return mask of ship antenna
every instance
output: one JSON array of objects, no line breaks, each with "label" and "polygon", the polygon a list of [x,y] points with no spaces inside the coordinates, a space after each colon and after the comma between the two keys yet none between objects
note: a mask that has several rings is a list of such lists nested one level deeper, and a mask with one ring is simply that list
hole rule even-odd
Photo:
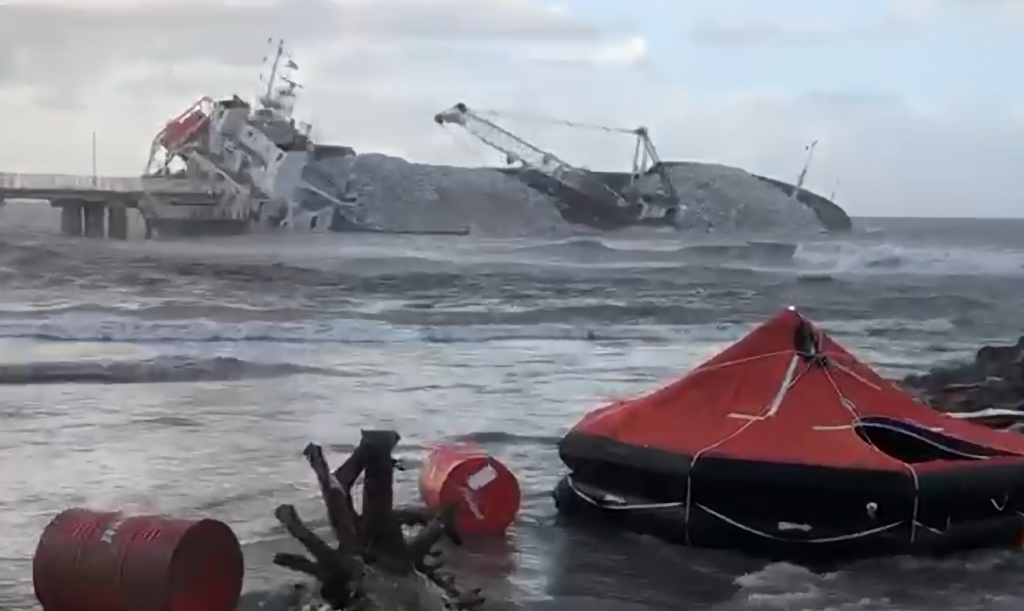
[{"label": "ship antenna", "polygon": [[284,53],[284,43],[283,39],[279,39],[274,59],[272,65],[270,74],[268,79],[266,91],[263,98],[263,106],[269,108],[273,106],[273,89],[276,82],[280,61]]}]

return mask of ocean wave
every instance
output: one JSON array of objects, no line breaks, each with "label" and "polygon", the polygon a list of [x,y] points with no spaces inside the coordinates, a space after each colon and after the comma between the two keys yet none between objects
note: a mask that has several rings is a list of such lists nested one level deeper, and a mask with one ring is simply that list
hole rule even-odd
[{"label": "ocean wave", "polygon": [[47,341],[88,342],[158,343],[169,342],[200,343],[225,342],[318,343],[452,343],[515,340],[616,340],[669,341],[677,334],[670,329],[630,326],[595,325],[591,327],[565,324],[455,326],[443,327],[400,326],[378,321],[354,319],[288,322],[256,321],[229,323],[198,319],[170,321],[152,321],[129,318],[81,319],[67,317],[47,319],[9,319],[0,321],[0,338],[31,339]]},{"label": "ocean wave", "polygon": [[337,375],[330,370],[287,363],[258,363],[230,357],[196,358],[171,356],[144,360],[86,360],[59,362],[38,362],[0,365],[0,385],[65,384],[69,383],[102,384],[159,383],[214,381],[278,377],[306,373],[322,375]]},{"label": "ocean wave", "polygon": [[794,260],[800,268],[840,274],[878,275],[882,274],[961,275],[1017,276],[1024,275],[1024,252],[1015,250],[990,248],[986,249],[972,248],[909,246],[886,243],[869,243],[850,241],[805,242],[798,247]]},{"label": "ocean wave", "polygon": [[654,263],[662,262],[685,263],[689,262],[704,263],[711,261],[736,262],[749,261],[759,263],[783,263],[792,259],[798,247],[797,243],[758,241],[739,241],[732,243],[695,243],[679,245],[676,241],[669,243],[663,240],[655,241],[616,241],[594,237],[575,237],[560,241],[519,247],[514,251],[534,257],[551,257],[559,259],[592,264],[619,262]]},{"label": "ocean wave", "polygon": [[918,337],[924,335],[947,335],[956,329],[956,324],[954,320],[944,317],[938,317],[919,320],[911,320],[903,318],[877,318],[866,320],[833,321],[829,323],[822,324],[830,333],[854,335],[864,335],[872,337],[881,336],[889,336],[897,331]]},{"label": "ocean wave", "polygon": [[[361,345],[473,344],[503,342],[590,342],[617,345],[624,343],[724,345],[741,337],[756,324],[738,315],[720,321],[711,310],[698,319],[683,317],[675,324],[616,324],[593,322],[527,324],[437,325],[395,324],[381,320],[332,318],[320,320],[222,322],[207,319],[149,320],[125,316],[102,318],[72,316],[36,319],[0,319],[0,339],[73,343],[77,342],[175,346],[175,353],[207,350],[202,344]],[[73,377],[111,383],[140,380],[165,381],[267,377],[305,373],[334,376],[344,374],[292,366],[225,360],[172,360],[83,365],[79,371],[68,364],[54,364],[51,372],[8,370],[12,381],[26,376],[37,381],[49,376],[58,381]],[[816,318],[825,331],[859,345],[866,338],[884,337],[899,345],[909,342],[916,362],[936,351],[926,347],[939,344],[958,351],[977,341],[974,335],[961,333],[962,321],[940,317],[915,320],[903,318],[841,319]]]},{"label": "ocean wave", "polygon": [[[7,303],[0,305],[0,320],[13,318],[18,319],[28,316],[43,316],[61,319],[97,320],[121,316],[144,320],[177,320],[209,317],[222,321],[246,321],[255,319],[267,321],[292,320],[308,316],[310,311],[291,307],[260,307],[242,303],[212,303],[206,299],[197,299],[193,301],[175,300],[156,300],[150,303],[138,301],[119,300],[108,304],[82,303],[69,300],[56,300],[19,303]],[[324,309],[320,314],[325,316],[335,313],[332,309]]]},{"label": "ocean wave", "polygon": [[522,446],[536,446],[555,447],[559,440],[560,436],[530,435],[517,434],[501,431],[479,431],[454,437],[455,441],[472,443],[487,447]]}]

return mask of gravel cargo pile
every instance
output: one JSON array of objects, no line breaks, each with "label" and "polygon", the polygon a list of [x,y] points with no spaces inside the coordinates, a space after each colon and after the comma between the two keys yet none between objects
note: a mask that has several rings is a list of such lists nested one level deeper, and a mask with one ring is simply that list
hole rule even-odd
[{"label": "gravel cargo pile", "polygon": [[[350,157],[326,159],[304,174],[308,182],[351,203],[350,217],[382,229],[424,231],[470,229],[475,236],[500,237],[557,235],[587,229],[568,225],[558,214],[554,200],[512,177],[492,169],[451,167],[412,163],[403,159],[380,154],[364,154]],[[683,217],[685,225],[694,231],[722,233],[758,231],[803,231],[816,229],[820,226],[813,212],[780,191],[742,170],[721,165],[682,163],[671,168],[674,183],[687,209]],[[320,215],[317,226],[323,227],[330,212],[324,209],[324,198],[308,195],[302,199],[302,210],[294,215],[295,227],[308,226],[311,215]],[[657,190],[659,179],[649,175],[641,185],[642,191]]]},{"label": "gravel cargo pile", "polygon": [[[687,209],[682,217],[683,225],[694,229],[728,233],[762,231],[783,232],[787,231],[800,232],[818,230],[821,226],[812,210],[779,190],[741,169],[722,165],[684,162],[672,164],[669,171],[674,185]],[[656,190],[659,179],[647,175],[641,187],[642,191]]]}]

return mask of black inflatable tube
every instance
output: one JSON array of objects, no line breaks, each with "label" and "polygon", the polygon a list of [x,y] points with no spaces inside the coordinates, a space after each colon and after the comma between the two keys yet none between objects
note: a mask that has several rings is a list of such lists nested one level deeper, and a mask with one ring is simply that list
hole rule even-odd
[{"label": "black inflatable tube", "polygon": [[939,530],[905,523],[869,535],[845,538],[841,532],[818,534],[823,539],[836,538],[829,542],[801,541],[798,534],[791,540],[775,540],[753,534],[726,522],[696,506],[691,506],[689,524],[686,519],[686,508],[682,505],[638,510],[603,508],[586,500],[575,490],[569,475],[561,479],[552,494],[561,516],[601,522],[613,527],[658,537],[669,542],[718,549],[725,549],[774,560],[787,560],[813,565],[823,562],[846,562],[869,558],[901,555],[936,556],[976,549],[997,548],[1020,548],[1024,542],[1024,515],[1014,512],[958,523]]}]

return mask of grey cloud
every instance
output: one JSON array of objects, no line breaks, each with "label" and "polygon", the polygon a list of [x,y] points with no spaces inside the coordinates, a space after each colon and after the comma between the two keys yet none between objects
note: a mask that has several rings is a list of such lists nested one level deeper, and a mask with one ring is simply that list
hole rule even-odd
[{"label": "grey cloud", "polygon": [[[0,84],[14,78],[16,73],[15,56],[15,47],[12,41],[0,34]],[[0,11],[3,11],[2,7],[0,7]]]},{"label": "grey cloud", "polygon": [[998,105],[946,109],[938,113],[923,113],[895,98],[824,95],[805,97],[795,101],[788,112],[800,115],[806,125],[818,124],[821,129],[822,145],[816,171],[820,177],[836,177],[842,180],[848,203],[868,212],[916,214],[929,216],[962,215],[965,209],[982,214],[998,214],[1024,186],[1019,168],[1024,159],[1024,133]]},{"label": "grey cloud", "polygon": [[[794,98],[758,95],[704,101],[698,100],[667,102],[660,96],[660,109],[651,107],[639,113],[649,127],[663,158],[709,160],[742,167],[756,173],[790,181],[795,179],[804,160],[803,146],[815,139],[820,141],[809,175],[809,189],[828,195],[839,179],[839,202],[857,215],[893,215],[952,216],[971,214],[995,216],[1020,215],[1012,200],[1024,189],[1024,176],[1019,169],[1024,162],[1024,124],[1014,117],[1012,108],[987,100],[957,107],[930,107],[923,110],[898,97],[841,92],[820,92]],[[585,153],[578,150],[558,151],[573,161]]]},{"label": "grey cloud", "polygon": [[989,27],[995,32],[1004,34],[1017,35],[1024,26],[1024,1],[1020,0],[889,0],[887,8],[889,14],[900,19],[922,25],[936,25],[942,22],[948,23],[979,25]]},{"label": "grey cloud", "polygon": [[459,42],[488,41],[584,41],[599,38],[601,33],[561,13],[542,10],[527,0],[281,0],[253,5],[197,0],[176,3],[145,3],[128,7],[85,8],[78,6],[35,2],[0,6],[0,86],[13,83],[78,92],[113,66],[130,62],[173,62],[179,65],[203,60],[230,66],[252,67],[254,50],[263,50],[268,37],[282,37],[296,48],[309,48],[352,40],[371,40],[382,44],[416,40]]},{"label": "grey cloud", "polygon": [[878,22],[857,24],[846,26],[836,26],[824,24],[819,26],[777,22],[732,23],[710,18],[699,19],[691,27],[690,36],[696,43],[711,46],[818,46],[864,42],[901,40],[916,34],[918,30],[911,21],[892,15]]}]

